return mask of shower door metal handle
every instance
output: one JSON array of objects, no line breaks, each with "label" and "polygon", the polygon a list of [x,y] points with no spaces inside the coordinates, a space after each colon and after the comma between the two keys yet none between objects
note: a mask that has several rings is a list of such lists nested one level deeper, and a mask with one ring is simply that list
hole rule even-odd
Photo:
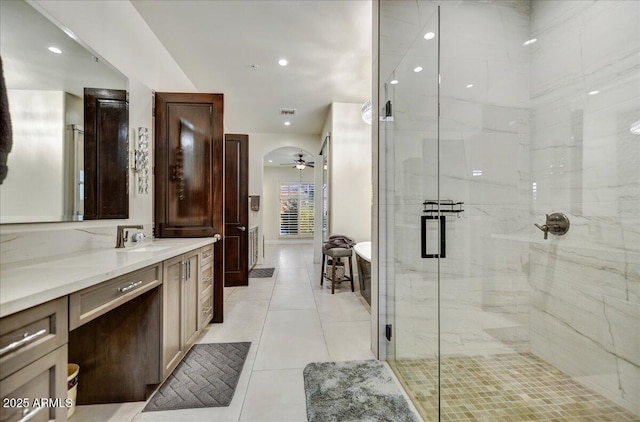
[{"label": "shower door metal handle", "polygon": [[[427,215],[421,217],[421,254],[422,258],[446,258],[446,220],[444,215],[437,216],[435,215]],[[431,254],[427,251],[427,220],[439,220],[440,246],[439,253]]]}]

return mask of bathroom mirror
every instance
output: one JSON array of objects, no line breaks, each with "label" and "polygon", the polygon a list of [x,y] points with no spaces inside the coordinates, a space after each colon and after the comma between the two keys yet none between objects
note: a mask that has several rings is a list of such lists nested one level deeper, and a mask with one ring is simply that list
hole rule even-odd
[{"label": "bathroom mirror", "polygon": [[[93,218],[128,218],[120,216],[116,217],[84,216],[86,187],[94,184],[84,170],[92,163],[85,163],[84,115],[85,105],[83,101],[85,88],[126,91],[128,86],[127,78],[82,44],[70,31],[62,29],[25,1],[0,1],[0,53],[7,90],[13,130],[13,145],[8,157],[8,175],[0,186],[0,224],[75,221]],[[118,143],[118,148],[127,148],[128,126],[126,122],[125,142]],[[127,171],[127,159],[119,161],[119,171]],[[118,192],[129,200],[126,186]]]}]

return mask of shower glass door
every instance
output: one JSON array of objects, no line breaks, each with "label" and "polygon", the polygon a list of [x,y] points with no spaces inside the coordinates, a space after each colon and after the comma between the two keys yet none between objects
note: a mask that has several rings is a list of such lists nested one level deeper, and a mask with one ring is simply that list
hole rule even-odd
[{"label": "shower glass door", "polygon": [[[381,186],[380,201],[383,226],[379,228],[381,249],[380,279],[385,281],[386,306],[380,347],[395,372],[405,374],[402,379],[410,384],[406,390],[423,414],[437,414],[439,397],[438,388],[439,329],[438,322],[439,254],[445,254],[449,246],[441,243],[442,229],[439,211],[438,110],[438,7],[420,11],[425,15],[426,23],[418,35],[413,37],[407,52],[393,64],[380,89],[380,141],[386,145],[384,153],[380,155],[386,177],[380,180]],[[404,10],[409,19],[414,10],[409,8]],[[406,16],[396,16],[401,21]],[[391,4],[391,14],[395,5]]]},{"label": "shower glass door", "polygon": [[536,420],[533,402],[542,400],[532,394],[539,387],[531,385],[539,377],[535,370],[538,361],[529,358],[529,326],[531,291],[528,279],[529,264],[529,237],[536,230],[530,215],[530,167],[529,50],[522,43],[530,38],[528,2],[462,2],[443,2],[441,7],[440,46],[441,79],[440,90],[439,183],[440,199],[461,203],[462,214],[445,213],[446,223],[447,256],[440,260],[439,275],[440,297],[440,420]]}]

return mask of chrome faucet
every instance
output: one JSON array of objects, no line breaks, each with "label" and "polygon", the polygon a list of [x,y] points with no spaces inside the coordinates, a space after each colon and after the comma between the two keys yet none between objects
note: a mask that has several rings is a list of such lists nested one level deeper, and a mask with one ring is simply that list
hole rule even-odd
[{"label": "chrome faucet", "polygon": [[128,237],[128,230],[125,235],[125,233],[126,229],[137,229],[142,230],[144,226],[140,225],[118,225],[117,228],[117,233],[116,248],[124,248]]}]

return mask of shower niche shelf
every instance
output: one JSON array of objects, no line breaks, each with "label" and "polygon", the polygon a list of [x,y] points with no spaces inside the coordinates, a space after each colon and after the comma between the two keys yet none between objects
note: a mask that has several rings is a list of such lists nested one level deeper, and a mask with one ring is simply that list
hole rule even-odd
[{"label": "shower niche shelf", "polygon": [[458,218],[464,211],[464,207],[463,209],[464,202],[458,202],[451,200],[430,200],[428,199],[423,202],[423,213],[430,214],[438,214],[449,213],[458,214]]}]

